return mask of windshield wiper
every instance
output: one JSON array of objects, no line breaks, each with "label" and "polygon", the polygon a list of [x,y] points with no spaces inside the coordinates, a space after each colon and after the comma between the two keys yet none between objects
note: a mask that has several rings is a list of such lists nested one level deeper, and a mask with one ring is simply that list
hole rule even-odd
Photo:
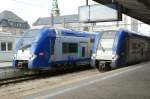
[{"label": "windshield wiper", "polygon": [[20,48],[22,49],[23,49],[23,50],[28,48],[31,47],[31,44],[27,44],[29,45],[26,45]]},{"label": "windshield wiper", "polygon": [[100,41],[100,46],[103,52],[105,52],[105,50],[102,46],[101,42]]}]

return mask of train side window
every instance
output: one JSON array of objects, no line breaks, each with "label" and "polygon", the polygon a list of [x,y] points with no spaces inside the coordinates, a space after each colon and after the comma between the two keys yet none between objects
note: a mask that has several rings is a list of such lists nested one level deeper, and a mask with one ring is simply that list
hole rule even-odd
[{"label": "train side window", "polygon": [[133,50],[137,49],[137,44],[136,43],[132,43],[132,48]]},{"label": "train side window", "polygon": [[78,51],[78,44],[77,43],[73,43],[71,44],[70,42],[69,47],[69,53],[77,53]]},{"label": "train side window", "polygon": [[68,53],[68,44],[67,43],[63,43],[62,46],[62,52],[64,53]]},{"label": "train side window", "polygon": [[94,43],[95,40],[93,38],[89,40],[91,41],[89,42]]},{"label": "train side window", "polygon": [[78,51],[78,44],[76,43],[62,43],[62,52],[65,53],[77,53]]}]

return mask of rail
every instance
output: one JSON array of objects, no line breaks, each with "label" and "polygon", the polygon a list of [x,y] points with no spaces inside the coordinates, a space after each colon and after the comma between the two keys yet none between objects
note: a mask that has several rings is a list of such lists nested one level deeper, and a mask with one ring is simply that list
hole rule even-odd
[{"label": "rail", "polygon": [[89,69],[93,69],[89,66],[82,67],[78,66],[80,67],[73,68],[63,69],[61,68],[57,69],[53,69],[49,71],[33,73],[29,74],[31,73],[27,74],[29,73],[26,74],[25,72],[15,69],[10,71],[11,70],[6,71],[2,71],[2,73],[0,70],[0,86],[9,84],[14,83],[20,82],[23,81],[31,80],[41,78],[50,77],[56,75],[54,76],[59,75],[60,75],[68,73],[72,73],[73,72],[85,70]]},{"label": "rail", "polygon": [[23,75],[25,76],[20,76],[16,77],[18,76],[11,78],[5,79],[1,79],[0,82],[0,86],[9,84],[13,83],[22,82],[20,81],[25,81],[38,78],[38,75]]}]

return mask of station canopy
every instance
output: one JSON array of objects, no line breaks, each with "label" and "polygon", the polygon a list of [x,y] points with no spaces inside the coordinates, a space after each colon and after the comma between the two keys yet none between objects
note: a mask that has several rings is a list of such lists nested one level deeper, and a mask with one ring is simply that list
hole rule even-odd
[{"label": "station canopy", "polygon": [[122,13],[123,13],[134,18],[150,25],[150,0],[92,0],[102,4],[112,3],[112,1],[118,2],[122,7]]}]

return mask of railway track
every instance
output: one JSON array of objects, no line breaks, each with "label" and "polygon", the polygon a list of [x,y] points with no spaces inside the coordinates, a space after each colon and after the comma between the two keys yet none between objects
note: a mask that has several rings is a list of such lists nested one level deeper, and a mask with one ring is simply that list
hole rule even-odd
[{"label": "railway track", "polygon": [[92,68],[87,66],[83,67],[72,68],[64,69],[54,69],[46,72],[40,73],[27,74],[19,76],[15,76],[10,78],[2,79],[0,79],[0,86],[5,85],[16,83],[22,82],[23,81],[32,80],[40,78],[52,77],[53,76],[65,74],[70,73],[77,72],[89,69],[90,69]]},{"label": "railway track", "polygon": [[38,75],[24,75],[26,76],[16,77],[5,79],[0,80],[0,86],[9,84],[14,83],[15,83],[28,80],[34,79],[38,78]]}]

